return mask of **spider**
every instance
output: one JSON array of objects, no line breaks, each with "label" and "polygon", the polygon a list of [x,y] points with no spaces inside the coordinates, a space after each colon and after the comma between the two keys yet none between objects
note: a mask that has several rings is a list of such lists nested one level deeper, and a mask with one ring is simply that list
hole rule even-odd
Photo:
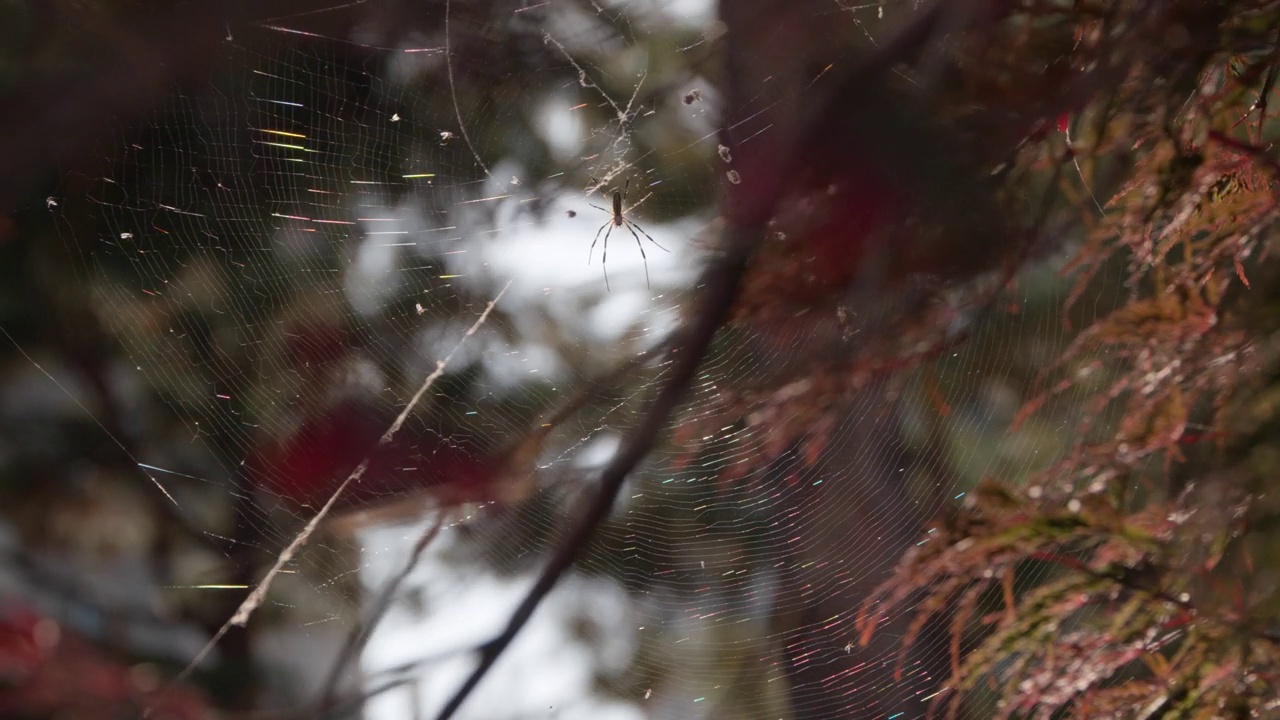
[{"label": "spider", "polygon": [[612,194],[612,211],[590,203],[590,206],[610,215],[610,219],[598,229],[589,251],[588,264],[590,263],[594,248],[604,232],[604,242],[602,250],[602,261],[607,291],[609,287],[606,263],[607,258],[607,245],[609,237],[614,227],[626,227],[636,240],[644,262],[646,278],[646,285],[650,286],[646,255],[637,230],[656,246],[665,252],[670,252],[654,239],[641,227],[633,221],[625,216],[623,206],[629,187],[629,178],[621,192],[614,190]]}]

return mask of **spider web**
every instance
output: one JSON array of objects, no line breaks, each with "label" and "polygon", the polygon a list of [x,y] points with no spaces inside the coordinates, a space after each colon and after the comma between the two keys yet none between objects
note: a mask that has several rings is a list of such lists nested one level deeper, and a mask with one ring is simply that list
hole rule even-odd
[{"label": "spider web", "polygon": [[[78,198],[61,198],[55,212],[88,216],[68,232],[92,244],[89,278],[102,315],[127,353],[127,374],[154,408],[135,419],[136,460],[180,518],[214,541],[215,551],[190,549],[200,571],[168,587],[166,603],[198,605],[226,622],[251,588],[267,590],[251,610],[259,659],[288,679],[294,702],[366,696],[368,717],[413,717],[439,708],[470,668],[469,649],[493,636],[530,583],[557,536],[663,376],[662,363],[634,363],[549,436],[530,484],[503,489],[506,499],[466,494],[461,503],[387,504],[415,483],[451,482],[518,439],[583,386],[661,344],[681,322],[714,215],[711,189],[725,168],[716,143],[716,97],[697,69],[713,31],[711,9],[642,3],[498,5],[491,13],[464,3],[416,19],[355,15],[359,22],[329,22],[348,5],[229,28],[216,68],[206,85],[180,89],[144,127],[122,129],[102,151],[114,168]],[[806,361],[802,344],[766,344],[763,356],[723,345],[708,358],[669,438],[647,458],[592,547],[461,713],[461,717],[738,717],[823,716],[835,696],[849,717],[896,717],[874,694],[911,698],[936,690],[938,659],[916,658],[899,681],[890,679],[897,647],[854,652],[857,596],[884,577],[942,501],[958,499],[982,476],[1022,477],[1053,460],[1067,441],[1049,421],[1029,420],[1016,435],[1006,431],[1040,366],[1062,340],[1061,283],[1052,264],[1035,266],[1005,299],[1018,313],[997,312],[971,329],[969,340],[904,385],[875,381],[852,396],[816,464],[778,460],[763,426],[716,426],[731,388],[771,387],[779,368]],[[374,445],[347,452],[344,436],[378,437],[408,408],[394,468],[376,464],[344,493],[332,515],[359,520],[310,537],[265,589],[261,577]],[[629,181],[625,213],[671,253],[613,227],[608,258],[609,290],[587,247],[610,215],[599,211]],[[358,661],[335,667],[341,645],[379,619]],[[435,369],[441,372],[414,407],[410,401]],[[889,487],[865,480],[876,473],[899,476]],[[945,485],[929,484],[939,466],[947,469]],[[402,573],[382,609],[379,595]],[[313,437],[290,455],[291,438]]]}]

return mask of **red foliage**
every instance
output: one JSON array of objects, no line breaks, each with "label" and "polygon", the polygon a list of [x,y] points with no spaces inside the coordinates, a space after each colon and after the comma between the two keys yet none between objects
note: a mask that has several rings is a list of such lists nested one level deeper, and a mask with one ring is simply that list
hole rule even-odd
[{"label": "red foliage", "polygon": [[189,687],[164,685],[149,665],[127,665],[112,659],[85,640],[31,609],[19,606],[0,613],[0,717],[56,717],[71,720],[139,717],[145,710],[159,720],[196,720],[213,716],[204,697]]},{"label": "red foliage", "polygon": [[907,213],[909,206],[908,198],[893,185],[893,177],[872,171],[870,163],[857,159],[841,158],[841,173],[823,179],[829,182],[821,205],[824,209],[815,228],[797,240],[809,253],[814,290],[829,295],[846,286],[855,279],[869,253],[878,250],[867,243],[874,240],[886,241],[884,230]]},{"label": "red foliage", "polygon": [[260,448],[249,464],[257,484],[297,507],[318,507],[324,504],[365,458],[370,462],[363,476],[346,489],[337,506],[346,510],[396,498],[410,492],[429,489],[442,504],[494,500],[495,480],[502,465],[468,440],[444,437],[409,422],[387,444],[379,441],[394,419],[362,402],[346,399],[306,421],[291,435]]}]

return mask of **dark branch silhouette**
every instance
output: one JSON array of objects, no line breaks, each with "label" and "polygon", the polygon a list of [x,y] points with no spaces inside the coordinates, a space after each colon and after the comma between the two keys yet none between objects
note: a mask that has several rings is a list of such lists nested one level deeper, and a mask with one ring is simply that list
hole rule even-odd
[{"label": "dark branch silhouette", "polygon": [[727,315],[737,295],[741,277],[761,233],[760,226],[732,232],[727,239],[727,253],[705,271],[699,284],[704,289],[697,314],[671,349],[671,363],[666,380],[651,403],[642,421],[605,468],[595,497],[563,540],[536,582],[514,612],[502,632],[479,649],[479,664],[437,715],[437,720],[448,720],[459,708],[526,624],[538,606],[572,565],[612,507],[626,478],[650,450],[670,415],[682,398],[717,330]]}]

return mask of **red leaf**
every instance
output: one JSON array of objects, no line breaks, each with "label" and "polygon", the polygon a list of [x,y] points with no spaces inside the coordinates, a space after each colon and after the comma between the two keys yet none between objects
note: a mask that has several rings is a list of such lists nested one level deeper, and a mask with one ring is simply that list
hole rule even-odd
[{"label": "red leaf", "polygon": [[490,500],[499,465],[466,439],[447,438],[407,423],[389,443],[378,444],[393,420],[363,403],[350,400],[335,405],[319,416],[308,420],[290,436],[260,449],[251,462],[252,472],[260,486],[296,506],[317,507],[327,501],[363,460],[370,460],[364,475],[347,488],[337,505],[342,510],[398,498],[409,492],[427,489],[438,490],[443,503]]}]

